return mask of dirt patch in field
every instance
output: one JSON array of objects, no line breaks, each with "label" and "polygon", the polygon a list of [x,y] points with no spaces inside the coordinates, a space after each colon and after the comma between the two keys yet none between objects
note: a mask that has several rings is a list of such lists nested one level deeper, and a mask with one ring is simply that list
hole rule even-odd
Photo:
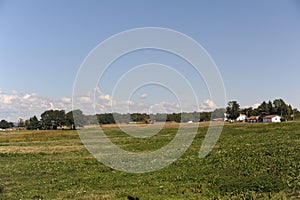
[{"label": "dirt patch in field", "polygon": [[48,153],[54,153],[70,151],[79,151],[84,149],[84,146],[47,146],[43,147],[39,146],[38,147],[26,146],[1,146],[0,149],[0,153],[41,153],[39,152]]}]

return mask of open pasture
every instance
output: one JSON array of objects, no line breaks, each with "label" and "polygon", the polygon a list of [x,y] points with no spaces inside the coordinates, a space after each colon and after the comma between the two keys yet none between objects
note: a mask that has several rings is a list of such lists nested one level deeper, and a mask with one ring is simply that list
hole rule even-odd
[{"label": "open pasture", "polygon": [[[300,122],[288,122],[272,124],[254,124],[243,123],[225,124],[222,134],[212,152],[204,159],[198,159],[198,153],[207,130],[207,124],[200,123],[197,135],[188,150],[178,160],[162,170],[143,174],[133,174],[113,170],[98,162],[83,146],[76,131],[59,130],[53,131],[25,131],[5,133],[0,133],[0,199],[125,199],[129,196],[138,197],[142,199],[300,199]],[[179,124],[168,124],[156,135],[148,139],[133,138],[125,134],[116,126],[102,126],[106,134],[114,143],[127,150],[136,152],[151,151],[162,147],[170,142],[176,133]],[[188,135],[189,127],[184,126]]]}]

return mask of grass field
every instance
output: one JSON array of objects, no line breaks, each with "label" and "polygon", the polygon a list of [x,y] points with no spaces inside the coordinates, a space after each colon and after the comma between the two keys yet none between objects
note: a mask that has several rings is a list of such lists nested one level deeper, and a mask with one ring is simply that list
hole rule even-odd
[{"label": "grass field", "polygon": [[[175,162],[162,170],[143,174],[133,174],[113,170],[100,163],[89,154],[82,144],[76,131],[27,131],[0,133],[0,199],[127,199],[128,195],[145,199],[300,199],[300,122],[285,122],[287,123],[259,124],[250,124],[244,123],[226,124],[217,144],[211,153],[204,159],[198,159],[198,153],[207,130],[206,124],[200,124],[195,140],[185,154]],[[104,126],[105,133],[109,136],[114,143],[127,150],[134,151],[147,151],[157,149],[167,144],[176,135],[177,125],[169,125],[158,134],[148,139],[140,139],[132,138],[122,132],[115,126]],[[187,134],[190,129],[186,127]]]}]

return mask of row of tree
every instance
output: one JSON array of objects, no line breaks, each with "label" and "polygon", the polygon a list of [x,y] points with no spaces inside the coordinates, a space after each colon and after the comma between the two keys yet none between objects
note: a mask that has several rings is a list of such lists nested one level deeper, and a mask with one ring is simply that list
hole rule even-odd
[{"label": "row of tree", "polygon": [[268,102],[264,101],[256,108],[250,107],[242,109],[240,107],[239,103],[236,101],[230,101],[227,106],[226,108],[226,112],[228,119],[232,119],[233,120],[237,118],[240,114],[245,114],[247,117],[252,116],[256,116],[263,117],[267,115],[271,115],[275,114],[281,116],[283,121],[284,120],[289,120],[294,119],[296,115],[299,115],[299,111],[297,109],[293,109],[291,105],[286,104],[283,99],[276,99],[272,102],[269,100]]},{"label": "row of tree", "polygon": [[[125,114],[113,113],[107,113],[92,115],[84,115],[81,110],[74,110],[66,113],[64,110],[48,110],[42,113],[40,119],[34,116],[26,120],[19,119],[18,127],[24,127],[29,130],[44,129],[57,129],[58,127],[63,128],[75,129],[76,127],[80,127],[84,125],[95,124],[131,123],[132,122],[150,123],[161,122],[185,122],[192,121],[196,122],[201,121],[210,121],[211,119],[224,118],[226,113],[227,119],[236,119],[240,114],[244,114],[248,116],[258,116],[262,117],[267,115],[276,114],[281,116],[285,120],[295,119],[296,115],[300,117],[300,113],[297,109],[293,109],[291,105],[287,105],[282,99],[276,99],[272,102],[270,101],[266,102],[264,101],[256,108],[249,107],[241,109],[239,103],[236,101],[230,101],[226,108],[221,108],[217,109],[212,112],[173,113],[169,114],[163,113],[152,114],[140,113]],[[13,127],[13,123],[2,120],[0,122],[0,128],[4,129]],[[74,117],[76,120],[76,125],[75,127]]]},{"label": "row of tree", "polygon": [[112,113],[96,114],[99,125],[100,124],[122,123],[138,122],[145,123],[166,122],[172,122],[170,121],[177,122],[199,121],[209,121],[211,117],[211,112],[195,112],[189,113],[183,112],[185,113],[170,113],[172,114],[160,113],[154,114],[138,113],[126,114]]},{"label": "row of tree", "polygon": [[[92,115],[84,115],[81,110],[77,110],[71,111],[67,113],[63,110],[47,110],[41,114],[41,118],[40,120],[35,116],[32,117],[26,120],[20,119],[19,118],[18,127],[23,127],[29,130],[43,129],[47,130],[52,129],[62,128],[75,129],[76,127],[80,127],[84,125],[97,124],[104,124],[125,123],[129,123],[133,122],[140,123],[170,122],[172,121],[174,122],[203,121],[209,121],[213,115],[215,117],[220,117],[224,115],[224,111],[219,113],[220,116],[215,116],[216,114],[211,112],[207,112],[177,113],[168,114],[160,113],[155,114],[137,113],[127,114],[111,113],[107,113]],[[76,120],[76,126],[75,124],[74,117]]]},{"label": "row of tree", "polygon": [[[31,117],[30,119],[26,120],[19,119],[18,126],[19,127],[24,127],[29,130],[43,129],[47,130],[52,129],[56,129],[59,127],[74,129],[75,129],[75,127],[74,116],[78,118],[79,119],[84,119],[85,117],[82,112],[81,110],[77,110],[71,111],[67,113],[66,114],[64,110],[47,110],[41,114],[41,118],[40,120],[35,116]],[[83,121],[78,120],[77,122],[77,126],[83,126],[85,121],[81,120]]]}]

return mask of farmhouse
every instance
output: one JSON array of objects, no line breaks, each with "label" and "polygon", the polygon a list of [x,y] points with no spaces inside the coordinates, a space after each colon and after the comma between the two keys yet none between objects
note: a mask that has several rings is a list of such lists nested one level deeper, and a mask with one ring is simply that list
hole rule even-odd
[{"label": "farmhouse", "polygon": [[247,118],[247,121],[250,122],[258,122],[259,118],[259,116],[249,116],[251,117]]},{"label": "farmhouse", "polygon": [[281,122],[281,119],[280,121],[281,117],[277,115],[268,115],[264,117],[263,118],[263,122]]},{"label": "farmhouse", "polygon": [[246,118],[247,118],[247,116],[243,114],[240,114],[239,118],[238,116],[236,120],[236,121],[241,122],[245,122]]}]

